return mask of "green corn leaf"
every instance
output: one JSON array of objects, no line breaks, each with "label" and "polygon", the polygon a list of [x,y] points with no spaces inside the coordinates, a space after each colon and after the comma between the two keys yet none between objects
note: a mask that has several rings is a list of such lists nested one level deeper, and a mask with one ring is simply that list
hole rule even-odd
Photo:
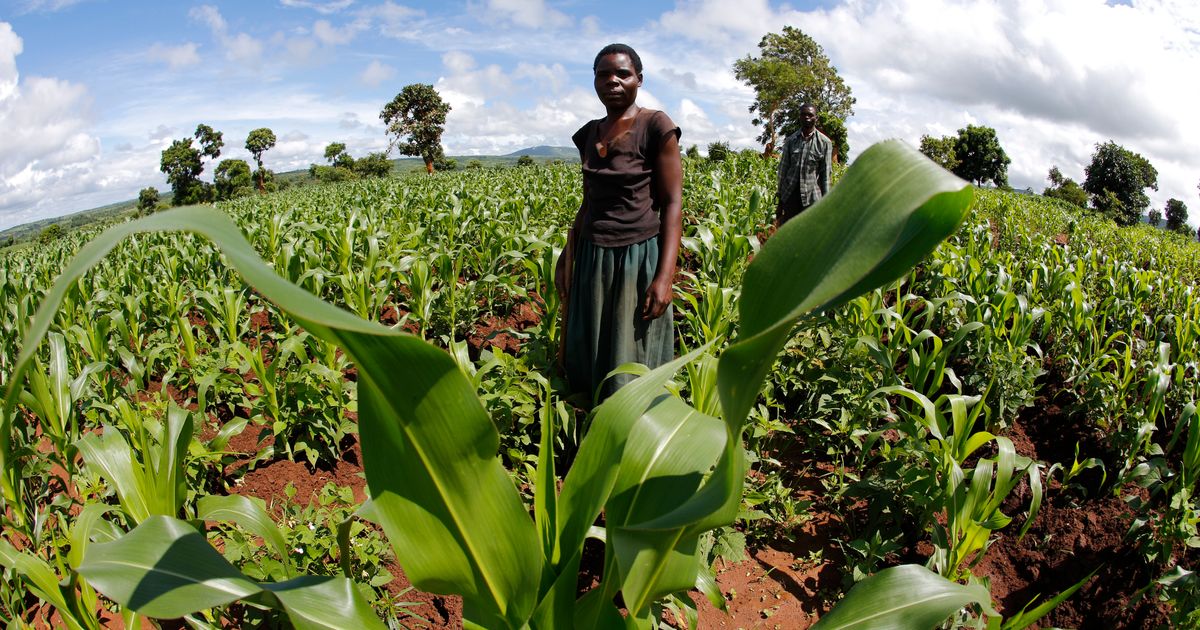
[{"label": "green corn leaf", "polygon": [[[279,276],[261,260],[234,223],[223,214],[208,208],[186,207],[115,226],[82,247],[47,294],[27,334],[5,397],[5,422],[11,423],[16,389],[68,288],[125,237],[140,231],[186,230],[203,235],[219,246],[226,259],[260,294],[272,301],[311,334],[342,347],[359,367],[360,414],[359,423],[365,469],[376,513],[413,585],[426,591],[463,594],[477,603],[474,609],[486,614],[485,625],[520,627],[532,614],[541,570],[542,554],[528,552],[539,548],[537,534],[515,488],[496,456],[500,437],[465,375],[447,354],[421,340],[355,316],[321,300]],[[9,457],[10,423],[0,429],[0,457]],[[5,492],[8,497],[13,486],[6,478]]]},{"label": "green corn leaf", "polygon": [[938,626],[952,614],[969,604],[979,604],[985,614],[996,615],[987,589],[978,584],[963,585],[950,581],[923,567],[915,565],[903,565],[883,570],[855,585],[836,606],[813,626],[813,630],[926,630]]},{"label": "green corn leaf", "polygon": [[337,578],[312,576],[304,576],[278,583],[265,583],[261,586],[277,598],[288,615],[289,619],[297,630],[340,630],[350,628],[369,630],[386,630],[387,626],[381,622],[370,605],[365,601],[352,581],[344,577]]},{"label": "green corn leaf", "polygon": [[0,538],[0,565],[14,571],[27,581],[30,591],[40,599],[49,603],[61,612],[62,617],[70,628],[82,630],[82,626],[73,618],[67,601],[59,584],[58,577],[51,566],[39,557],[19,551],[6,541]]},{"label": "green corn leaf", "polygon": [[211,495],[200,497],[197,503],[197,520],[231,522],[260,538],[269,544],[285,564],[285,570],[291,571],[287,542],[279,528],[267,512],[261,499],[234,495],[224,496]]},{"label": "green corn leaf", "polygon": [[78,570],[95,589],[120,604],[147,616],[159,618],[174,618],[230,602],[259,593],[261,588],[243,575],[210,546],[203,536],[186,522],[166,516],[152,516],[126,535],[113,542],[92,544]]},{"label": "green corn leaf", "polygon": [[105,425],[100,435],[92,433],[86,435],[75,443],[80,452],[86,466],[94,470],[115,488],[122,510],[137,523],[143,523],[154,511],[157,500],[147,483],[144,470],[134,457],[133,451],[120,431],[114,427]]}]

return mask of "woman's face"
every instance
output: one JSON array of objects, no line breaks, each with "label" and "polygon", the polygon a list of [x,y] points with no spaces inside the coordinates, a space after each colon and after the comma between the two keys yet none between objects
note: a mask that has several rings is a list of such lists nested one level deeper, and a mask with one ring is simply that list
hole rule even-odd
[{"label": "woman's face", "polygon": [[609,109],[625,109],[634,104],[642,80],[629,56],[624,53],[604,55],[595,68],[594,86],[600,101]]}]

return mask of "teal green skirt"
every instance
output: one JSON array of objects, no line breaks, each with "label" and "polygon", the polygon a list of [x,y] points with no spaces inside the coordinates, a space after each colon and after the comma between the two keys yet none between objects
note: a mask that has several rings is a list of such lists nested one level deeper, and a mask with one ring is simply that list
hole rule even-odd
[{"label": "teal green skirt", "polygon": [[571,388],[602,400],[633,379],[633,375],[618,375],[606,380],[607,374],[624,363],[639,363],[653,368],[670,361],[674,355],[673,310],[671,306],[658,319],[644,320],[641,312],[645,294],[655,275],[659,255],[658,238],[654,237],[640,243],[614,248],[602,247],[582,238],[577,242],[568,307],[564,361]]}]

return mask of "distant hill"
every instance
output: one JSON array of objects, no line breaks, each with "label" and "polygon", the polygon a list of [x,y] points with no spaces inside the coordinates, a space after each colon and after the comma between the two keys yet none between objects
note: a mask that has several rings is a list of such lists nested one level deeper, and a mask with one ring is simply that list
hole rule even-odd
[{"label": "distant hill", "polygon": [[525,155],[536,158],[553,158],[566,159],[573,158],[577,159],[579,154],[578,150],[572,147],[559,147],[543,145],[517,150],[502,157],[518,157]]}]

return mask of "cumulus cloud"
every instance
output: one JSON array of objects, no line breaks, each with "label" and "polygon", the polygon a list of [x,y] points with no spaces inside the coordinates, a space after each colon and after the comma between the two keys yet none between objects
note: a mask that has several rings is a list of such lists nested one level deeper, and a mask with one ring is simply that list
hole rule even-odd
[{"label": "cumulus cloud", "polygon": [[20,10],[19,13],[49,13],[56,12],[80,3],[85,0],[26,0]]},{"label": "cumulus cloud", "polygon": [[150,60],[167,64],[170,69],[177,70],[200,63],[200,58],[197,51],[197,44],[191,42],[176,46],[170,46],[159,43],[154,44],[147,50],[146,55]]},{"label": "cumulus cloud", "polygon": [[377,87],[381,84],[392,79],[396,74],[396,69],[377,60],[372,60],[360,75],[359,78],[365,85],[372,87]]},{"label": "cumulus cloud", "polygon": [[530,28],[563,27],[571,23],[570,17],[547,6],[544,0],[487,0],[487,7],[490,13],[503,19],[510,21],[515,25]]},{"label": "cumulus cloud", "polygon": [[352,41],[358,33],[363,28],[364,24],[360,23],[353,23],[340,27],[336,27],[326,20],[319,20],[314,23],[312,31],[313,35],[321,44],[329,46],[346,44]]}]

